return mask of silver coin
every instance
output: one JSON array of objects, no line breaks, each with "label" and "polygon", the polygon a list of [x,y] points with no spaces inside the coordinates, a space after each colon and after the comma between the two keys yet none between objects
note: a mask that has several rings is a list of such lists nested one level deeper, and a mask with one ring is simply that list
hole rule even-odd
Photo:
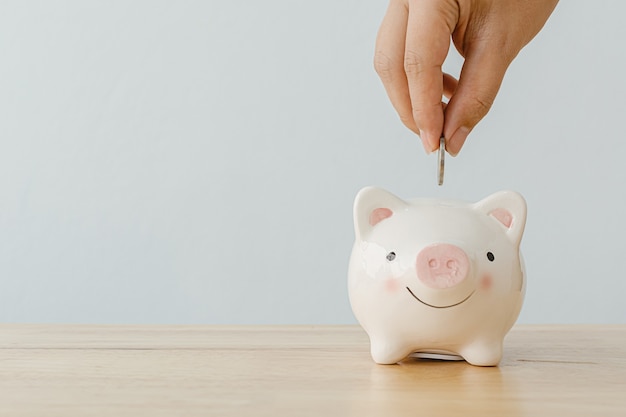
[{"label": "silver coin", "polygon": [[440,144],[438,152],[438,184],[439,186],[443,185],[444,175],[444,168],[445,162],[444,164],[445,156],[445,139],[442,135],[440,139]]}]

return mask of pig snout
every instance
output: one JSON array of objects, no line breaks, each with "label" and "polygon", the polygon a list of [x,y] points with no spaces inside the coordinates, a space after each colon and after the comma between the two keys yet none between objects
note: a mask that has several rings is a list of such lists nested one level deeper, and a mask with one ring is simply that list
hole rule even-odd
[{"label": "pig snout", "polygon": [[420,281],[427,286],[434,289],[446,289],[457,285],[463,281],[468,276],[469,270],[469,260],[465,252],[455,245],[439,243],[431,245],[420,251],[416,259],[417,274]]}]

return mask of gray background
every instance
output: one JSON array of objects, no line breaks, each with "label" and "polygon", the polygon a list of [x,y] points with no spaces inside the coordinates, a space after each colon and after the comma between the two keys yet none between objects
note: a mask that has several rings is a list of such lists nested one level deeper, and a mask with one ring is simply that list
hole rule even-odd
[{"label": "gray background", "polygon": [[[458,158],[448,160],[445,187],[436,187],[435,155],[426,156],[417,138],[400,124],[371,65],[375,35],[386,7],[386,1],[132,1],[0,1],[0,322],[189,323],[354,323],[346,291],[346,269],[353,238],[351,213],[353,197],[363,185],[380,185],[403,197],[435,196],[477,200],[500,189],[516,189],[526,197],[530,211],[523,245],[529,278],[526,302],[519,321],[525,323],[626,323],[625,184],[625,93],[626,53],[620,42],[626,38],[626,3],[606,0],[601,2],[562,1],[541,34],[521,53],[510,69],[492,111],[473,133]],[[457,74],[461,61],[453,51],[445,68]]]}]

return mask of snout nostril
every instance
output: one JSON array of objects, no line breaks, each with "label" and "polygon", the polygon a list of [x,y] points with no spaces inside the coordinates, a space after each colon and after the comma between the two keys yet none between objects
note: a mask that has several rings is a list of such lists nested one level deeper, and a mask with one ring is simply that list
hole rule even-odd
[{"label": "snout nostril", "polygon": [[467,276],[469,272],[469,259],[463,250],[455,245],[447,244],[434,244],[423,249],[417,256],[416,263],[418,279],[428,286],[435,289],[441,289],[453,287],[463,281]]}]

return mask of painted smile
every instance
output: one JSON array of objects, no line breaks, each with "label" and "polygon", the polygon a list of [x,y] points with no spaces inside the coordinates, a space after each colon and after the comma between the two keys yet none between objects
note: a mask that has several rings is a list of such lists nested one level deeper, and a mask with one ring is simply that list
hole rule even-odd
[{"label": "painted smile", "polygon": [[461,301],[457,303],[445,306],[437,306],[429,304],[425,302],[420,299],[413,293],[409,287],[405,287],[411,295],[418,301],[423,304],[430,307],[435,308],[441,309],[444,308],[448,308],[452,307],[457,306],[468,300],[474,293],[474,291],[467,296],[466,298]]}]

